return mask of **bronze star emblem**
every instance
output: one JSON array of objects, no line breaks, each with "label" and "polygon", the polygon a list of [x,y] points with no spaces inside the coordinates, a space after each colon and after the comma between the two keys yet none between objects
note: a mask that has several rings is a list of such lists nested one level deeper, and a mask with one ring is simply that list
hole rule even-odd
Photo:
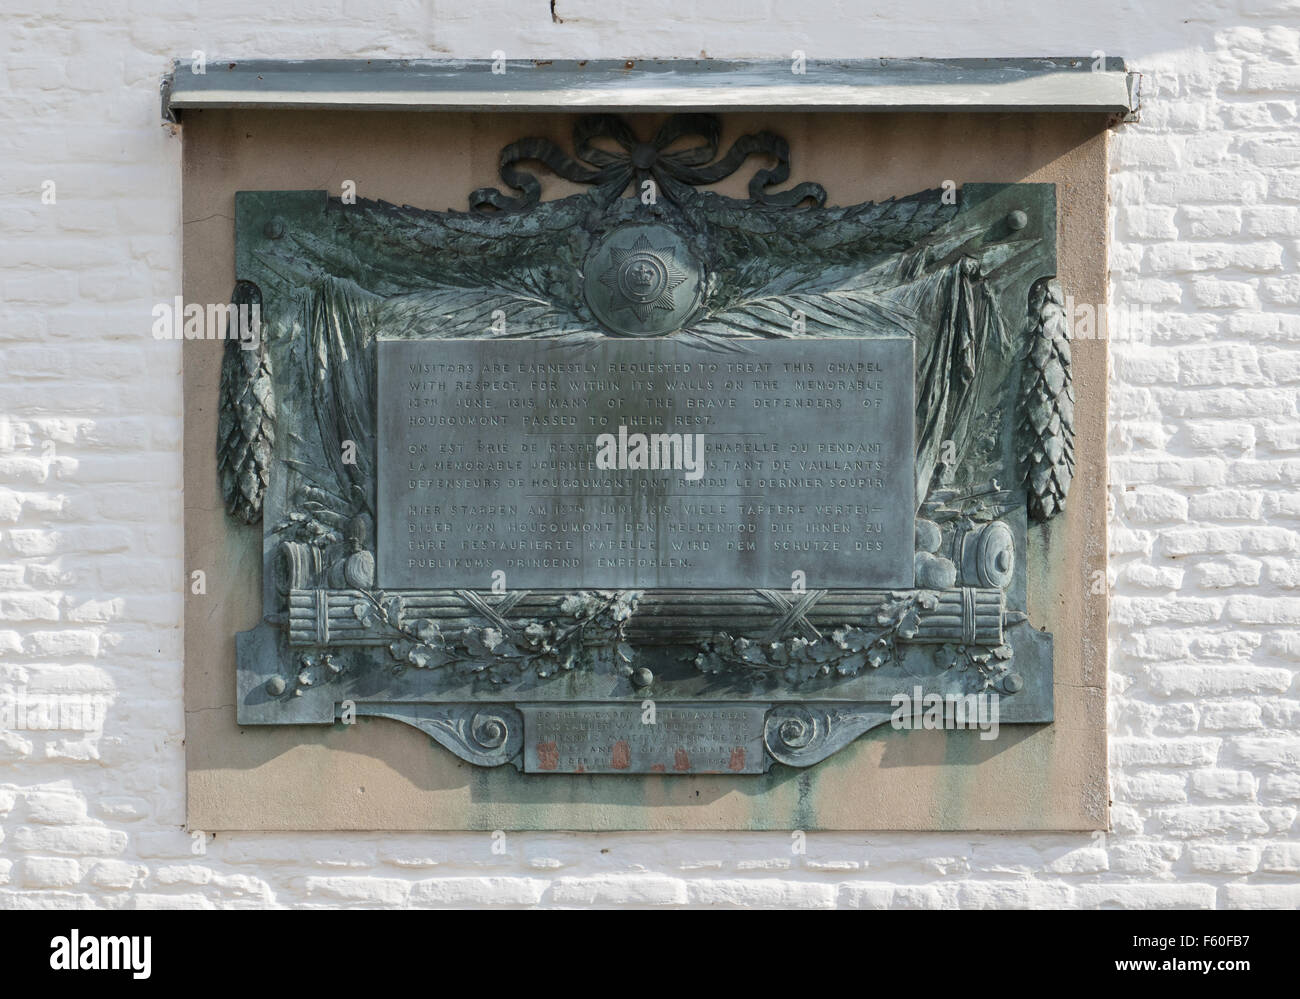
[{"label": "bronze star emblem", "polygon": [[636,336],[657,336],[679,329],[699,306],[704,280],[703,268],[679,233],[660,223],[634,223],[620,227],[599,240],[588,257],[583,277],[585,297],[594,317],[608,329],[621,334]]},{"label": "bronze star emblem", "polygon": [[631,310],[641,322],[646,322],[657,308],[670,311],[676,308],[672,290],[684,282],[689,274],[676,264],[675,251],[672,246],[655,247],[642,232],[631,246],[610,248],[612,266],[599,276],[599,280],[609,288],[611,293],[611,308],[615,310]]}]

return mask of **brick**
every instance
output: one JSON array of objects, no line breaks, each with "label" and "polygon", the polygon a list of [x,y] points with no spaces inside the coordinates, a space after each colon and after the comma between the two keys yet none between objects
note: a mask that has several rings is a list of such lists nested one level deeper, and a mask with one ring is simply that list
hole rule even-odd
[{"label": "brick", "polygon": [[1300,536],[1291,530],[1278,527],[1198,527],[1194,528],[1177,528],[1164,532],[1162,538],[1164,551],[1171,556],[1178,556],[1240,552],[1260,554],[1278,552],[1292,552],[1300,548]]},{"label": "brick", "polygon": [[1109,870],[1109,859],[1105,850],[1097,847],[1083,847],[1069,850],[1050,859],[1043,866],[1043,870],[1052,874],[1095,874]]},{"label": "brick", "polygon": [[1233,206],[1192,206],[1179,210],[1180,220],[1187,234],[1197,239],[1237,235],[1241,230],[1243,209]]},{"label": "brick", "polygon": [[322,877],[310,876],[302,880],[302,889],[306,901],[323,901],[330,904],[356,904],[365,907],[399,907],[405,904],[411,892],[411,882],[387,878],[359,876]]},{"label": "brick", "polygon": [[91,910],[101,908],[93,897],[87,893],[49,890],[14,890],[0,889],[0,909],[29,910]]},{"label": "brick", "polygon": [[1216,890],[1211,884],[1160,884],[1126,882],[1122,884],[1083,884],[1075,888],[1075,903],[1084,908],[1113,909],[1120,908],[1143,909],[1206,909],[1215,907]]},{"label": "brick", "polygon": [[1142,487],[1124,493],[1121,499],[1125,514],[1130,518],[1151,523],[1166,521],[1178,522],[1187,520],[1190,499],[1171,490],[1154,487]]},{"label": "brick", "polygon": [[612,875],[601,877],[586,877],[582,878],[562,877],[552,883],[549,894],[549,902],[560,905],[608,906],[617,905],[678,905],[686,903],[688,894],[686,883],[676,878],[639,875]]},{"label": "brick", "polygon": [[1217,600],[1206,600],[1188,597],[1132,597],[1116,594],[1111,603],[1112,620],[1123,625],[1149,626],[1170,623],[1197,624],[1211,624],[1222,616],[1222,603]]},{"label": "brick", "polygon": [[1263,301],[1277,305],[1293,305],[1300,304],[1300,275],[1287,275],[1276,277],[1268,277],[1261,279],[1259,286],[1259,295]]},{"label": "brick", "polygon": [[153,872],[153,880],[160,886],[191,885],[205,885],[213,880],[213,871],[208,867],[197,864],[163,865]]},{"label": "brick", "polygon": [[1160,842],[1121,840],[1109,844],[1107,850],[1109,869],[1116,873],[1143,875],[1160,875],[1170,872],[1183,853],[1183,844]]},{"label": "brick", "polygon": [[411,907],[418,908],[482,906],[518,907],[531,907],[540,903],[547,889],[547,882],[539,878],[507,877],[446,877],[421,880],[412,884],[408,902]]},{"label": "brick", "polygon": [[86,802],[82,796],[70,792],[38,790],[26,794],[27,820],[38,823],[68,825],[84,822],[87,813]]},{"label": "brick", "polygon": [[171,894],[149,893],[138,893],[131,896],[131,907],[140,910],[200,910],[217,908],[213,902],[200,893],[181,893]]},{"label": "brick", "polygon": [[1121,578],[1127,584],[1149,590],[1176,590],[1181,586],[1184,570],[1180,567],[1165,566],[1161,567],[1139,564],[1135,564],[1126,568]]},{"label": "brick", "polygon": [[98,810],[104,817],[119,821],[134,821],[147,816],[150,812],[149,802],[144,798],[128,796],[106,796],[97,799],[95,803]]},{"label": "brick", "polygon": [[1291,874],[1300,873],[1300,843],[1272,843],[1265,846],[1262,850],[1259,865],[1259,869],[1265,872],[1279,874]]},{"label": "brick", "polygon": [[79,856],[98,856],[123,853],[127,846],[127,836],[122,832],[96,826],[21,826],[13,831],[12,842],[15,849],[25,852],[46,852]]},{"label": "brick", "polygon": [[1265,272],[1281,268],[1283,250],[1279,244],[1266,242],[1246,243],[1192,243],[1180,242],[1152,246],[1144,259],[1144,267],[1149,272],[1162,273],[1183,273],[1199,271],[1220,271],[1228,269]]},{"label": "brick", "polygon": [[1229,597],[1225,606],[1225,613],[1228,618],[1243,624],[1278,624],[1291,625],[1300,624],[1300,598],[1279,597],[1273,598],[1240,595]]},{"label": "brick", "polygon": [[63,889],[75,887],[81,881],[82,873],[80,862],[74,858],[56,857],[26,857],[22,863],[21,880],[24,888],[39,889]]},{"label": "brick", "polygon": [[1117,219],[1120,230],[1135,238],[1142,239],[1173,239],[1178,237],[1178,228],[1175,222],[1175,209],[1161,206],[1143,206],[1129,205],[1117,209]]},{"label": "brick", "polygon": [[683,901],[692,905],[713,908],[801,908],[831,908],[836,905],[837,893],[834,885],[763,878],[746,879],[691,879],[685,883],[685,893]]},{"label": "brick", "polygon": [[1200,586],[1212,588],[1230,588],[1258,585],[1264,562],[1243,556],[1229,555],[1211,562],[1204,562],[1192,567],[1192,572]]},{"label": "brick", "polygon": [[1216,731],[1227,730],[1247,730],[1261,727],[1261,709],[1258,704],[1250,702],[1210,703],[1203,707],[1201,713],[1201,727],[1206,730]]},{"label": "brick", "polygon": [[1294,352],[1282,351],[1267,351],[1258,358],[1260,370],[1264,378],[1275,384],[1300,381],[1300,359]]},{"label": "brick", "polygon": [[1072,890],[1068,885],[1037,882],[979,882],[966,882],[960,887],[957,897],[957,904],[963,909],[1056,909],[1069,907],[1073,901]]},{"label": "brick", "polygon": [[1260,205],[1244,209],[1242,214],[1245,232],[1254,236],[1300,236],[1300,206]]},{"label": "brick", "polygon": [[1189,857],[1192,870],[1199,873],[1205,873],[1229,875],[1243,875],[1252,873],[1258,869],[1260,861],[1260,848],[1253,846],[1206,844],[1189,846]]},{"label": "brick", "polygon": [[1194,738],[1170,740],[1132,739],[1114,739],[1112,746],[1118,766],[1210,766],[1216,762],[1221,740]]},{"label": "brick", "polygon": [[148,870],[142,866],[119,860],[101,860],[92,862],[85,879],[97,887],[113,891],[125,891],[133,888],[147,876]]},{"label": "brick", "polygon": [[1222,903],[1224,908],[1233,909],[1249,908],[1294,910],[1300,906],[1300,885],[1294,884],[1277,885],[1259,884],[1235,884],[1229,883],[1222,888]]},{"label": "brick", "polygon": [[0,595],[0,620],[15,622],[48,621],[57,621],[60,615],[58,598],[36,593],[18,593],[16,594]]},{"label": "brick", "polygon": [[1265,738],[1251,738],[1240,738],[1233,743],[1234,756],[1244,764],[1271,769],[1276,768],[1291,770],[1300,769],[1300,738],[1293,737]]},{"label": "brick", "polygon": [[893,885],[886,884],[868,884],[851,882],[839,886],[836,904],[841,908],[881,910],[890,908],[894,893]]},{"label": "brick", "polygon": [[1293,678],[1288,670],[1248,666],[1216,666],[1212,667],[1185,665],[1173,667],[1158,667],[1151,670],[1150,679],[1152,690],[1164,696],[1179,695],[1197,697],[1234,695],[1268,691],[1279,692],[1289,689]]},{"label": "brick", "polygon": [[1161,773],[1146,772],[1138,774],[1121,774],[1115,778],[1115,788],[1120,797],[1129,802],[1156,802],[1161,803],[1187,801],[1186,777],[1176,773]]},{"label": "brick", "polygon": [[1262,809],[1248,806],[1181,806],[1177,808],[1162,808],[1155,811],[1152,819],[1154,827],[1173,837],[1202,839],[1215,836],[1261,835],[1271,831],[1270,821]]},{"label": "brick", "polygon": [[1193,794],[1212,799],[1228,800],[1237,799],[1254,800],[1259,784],[1258,780],[1251,772],[1215,769],[1194,772],[1191,776],[1191,789]]},{"label": "brick", "polygon": [[1190,516],[1199,520],[1261,520],[1263,497],[1257,492],[1249,492],[1241,490],[1214,490],[1191,497],[1188,509]]}]

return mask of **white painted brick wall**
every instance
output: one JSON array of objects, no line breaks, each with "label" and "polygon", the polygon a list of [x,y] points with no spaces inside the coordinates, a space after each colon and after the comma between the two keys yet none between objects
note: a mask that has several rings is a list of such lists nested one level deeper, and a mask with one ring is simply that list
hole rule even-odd
[{"label": "white painted brick wall", "polygon": [[[1300,904],[1300,708],[1295,679],[1300,649],[1300,166],[1300,2],[1293,0],[1048,4],[1023,0],[887,0],[864,7],[840,0],[609,4],[608,0],[558,0],[555,24],[547,0],[478,0],[474,4],[404,0],[213,0],[196,8],[154,1],[6,0],[0,19],[0,226],[0,691],[53,692],[110,702],[101,731],[0,731],[0,906],[529,905],[1295,907]],[[1113,612],[1110,675],[1114,828],[1109,835],[811,835],[803,858],[779,834],[513,834],[506,855],[493,856],[487,835],[220,835],[197,857],[183,823],[179,352],[148,339],[149,306],[180,291],[179,141],[158,124],[157,81],[170,56],[202,48],[212,57],[486,56],[496,48],[513,57],[786,57],[798,47],[811,57],[1118,54],[1146,74],[1143,122],[1118,130],[1113,147],[1112,299],[1154,309],[1150,341],[1112,345]],[[41,205],[41,182],[56,181],[57,205]]]}]

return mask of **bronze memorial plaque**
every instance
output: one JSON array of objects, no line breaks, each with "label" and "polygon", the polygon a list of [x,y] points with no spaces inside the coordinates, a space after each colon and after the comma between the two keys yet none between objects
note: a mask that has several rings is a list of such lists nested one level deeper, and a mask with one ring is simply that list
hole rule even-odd
[{"label": "bronze memorial plaque", "polygon": [[[573,774],[758,774],[819,764],[874,727],[931,728],[935,712],[987,734],[1002,725],[1053,721],[1053,637],[1028,621],[1031,535],[1063,510],[1074,471],[1074,396],[1069,339],[1056,271],[1056,190],[1053,184],[972,184],[834,208],[815,182],[774,191],[789,175],[789,147],[770,131],[743,136],[722,156],[716,117],[673,115],[645,142],[619,117],[578,118],[571,157],[543,138],[514,142],[501,153],[501,177],[514,192],[473,191],[468,212],[438,212],[311,191],[241,191],[236,198],[237,304],[259,318],[224,349],[217,456],[227,512],[238,522],[262,525],[262,623],[238,636],[238,720],[241,725],[331,725],[361,716],[405,721],[474,766],[511,768],[552,788]],[[540,160],[586,190],[545,202],[526,162]],[[706,190],[757,155],[768,158],[740,200]]]}]

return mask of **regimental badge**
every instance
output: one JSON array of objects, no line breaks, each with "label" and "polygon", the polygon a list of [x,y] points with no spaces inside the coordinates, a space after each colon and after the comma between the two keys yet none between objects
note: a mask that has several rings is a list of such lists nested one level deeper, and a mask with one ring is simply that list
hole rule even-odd
[{"label": "regimental badge", "polygon": [[596,318],[613,332],[641,336],[661,335],[681,328],[698,307],[703,283],[703,269],[678,234],[664,226],[655,224],[635,224],[618,228],[599,243],[588,259],[584,283],[586,300]]}]

